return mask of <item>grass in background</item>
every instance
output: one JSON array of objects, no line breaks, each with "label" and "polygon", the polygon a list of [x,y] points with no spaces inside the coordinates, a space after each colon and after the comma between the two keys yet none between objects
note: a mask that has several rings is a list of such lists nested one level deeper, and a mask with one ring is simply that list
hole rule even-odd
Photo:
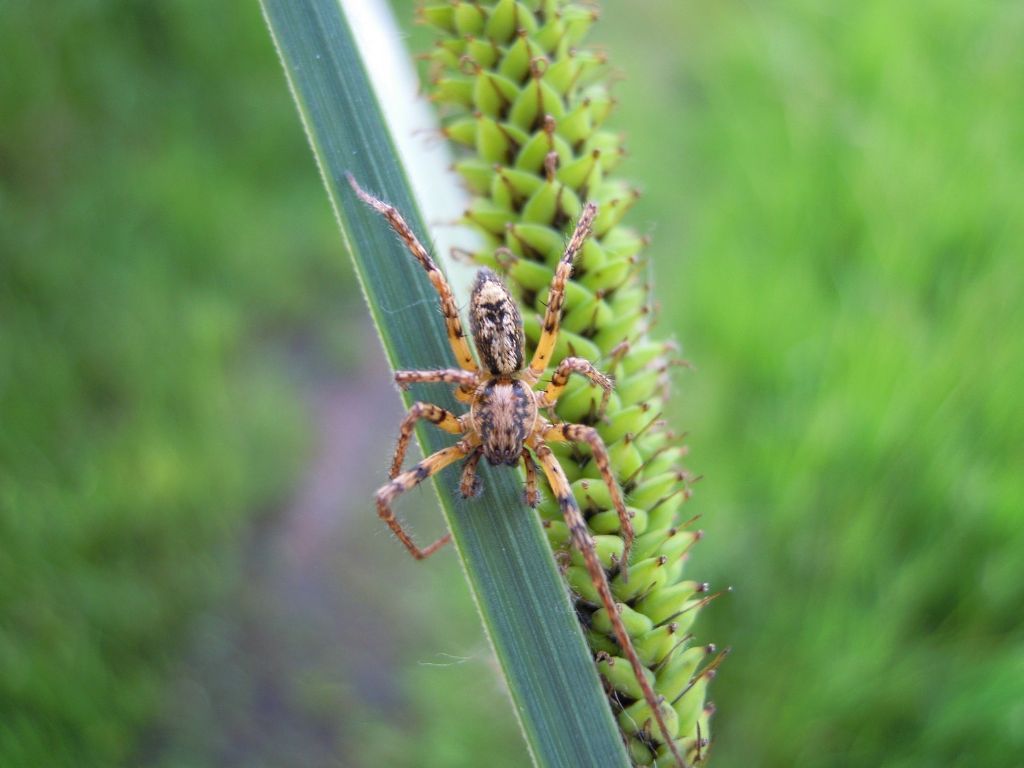
[{"label": "grass in background", "polygon": [[706,614],[709,634],[736,647],[714,685],[718,765],[1009,765],[1024,762],[1024,634],[1019,619],[1024,597],[1024,417],[1018,395],[1024,376],[1021,246],[1024,241],[1024,114],[1022,110],[1024,14],[1012,4],[871,2],[828,10],[812,3],[666,2],[628,10],[608,2],[599,32],[627,71],[617,121],[630,135],[630,172],[647,186],[635,218],[652,225],[663,321],[677,330],[698,370],[685,376],[677,413],[691,434],[692,468],[706,476],[694,500],[710,535],[694,566],[737,591]]},{"label": "grass in background", "polygon": [[165,663],[178,652],[183,623],[231,573],[231,545],[245,521],[283,491],[301,461],[302,414],[294,396],[293,341],[318,320],[330,326],[349,280],[336,232],[260,16],[192,2],[169,5],[81,2],[54,7],[16,3],[4,9],[0,37],[5,62],[0,81],[0,252],[0,765],[113,765],[131,753],[136,730],[147,720],[163,692]]}]

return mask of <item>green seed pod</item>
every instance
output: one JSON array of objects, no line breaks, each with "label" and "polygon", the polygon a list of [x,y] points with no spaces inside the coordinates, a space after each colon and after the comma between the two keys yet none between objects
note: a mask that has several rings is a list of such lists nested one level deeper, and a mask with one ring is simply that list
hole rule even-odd
[{"label": "green seed pod", "polygon": [[455,3],[454,12],[454,20],[455,32],[462,37],[479,34],[482,30],[487,17],[483,8],[474,3]]},{"label": "green seed pod", "polygon": [[679,627],[680,631],[685,632],[689,631],[691,627],[698,615],[700,610],[706,603],[702,600],[693,600],[685,603],[677,614],[674,614],[674,620]]},{"label": "green seed pod", "polygon": [[433,98],[437,101],[457,104],[469,108],[473,106],[473,83],[461,77],[439,79],[434,83]]},{"label": "green seed pod", "polygon": [[593,605],[601,605],[601,600],[598,591],[594,585],[589,573],[585,567],[576,565],[570,565],[565,571],[566,579],[571,589],[580,597],[585,601]]},{"label": "green seed pod", "polygon": [[560,206],[560,195],[565,186],[554,182],[542,182],[538,187],[535,193],[531,195],[521,210],[521,220],[527,223],[544,224],[551,224],[559,214]]},{"label": "green seed pod", "polygon": [[542,80],[534,78],[520,92],[509,113],[510,120],[518,125],[531,125],[540,117],[547,115],[556,120],[561,120],[564,115],[564,110],[561,97],[553,88]]},{"label": "green seed pod", "polygon": [[[491,187],[493,200],[509,209],[518,208],[522,201],[531,198],[544,183],[534,175],[510,168],[497,168]],[[504,200],[499,199],[500,195]]]},{"label": "green seed pod", "polygon": [[[587,521],[590,528],[596,533],[618,533],[621,529],[621,525],[617,510],[613,509],[607,509],[590,516]],[[630,512],[634,535],[640,535],[647,531],[648,523],[648,516],[646,510],[628,506],[626,511]],[[638,559],[634,548],[632,555],[634,561]]]},{"label": "green seed pod", "polygon": [[610,447],[609,454],[617,476],[621,479],[633,476],[643,465],[644,459],[635,442],[629,435]]},{"label": "green seed pod", "polygon": [[[547,226],[538,225],[521,222],[516,222],[509,227],[508,246],[521,255],[527,258],[549,264],[554,264],[560,256],[564,245],[564,240],[561,234]],[[551,280],[552,272],[549,271],[543,287],[547,288]],[[520,248],[516,248],[517,243]]]},{"label": "green seed pod", "polygon": [[570,543],[570,536],[568,527],[563,520],[545,520],[544,525],[545,533],[552,548],[557,549],[568,547]]},{"label": "green seed pod", "polygon": [[485,68],[492,67],[496,62],[499,56],[499,50],[488,40],[484,39],[468,38],[466,42],[466,47],[465,54],[467,60],[480,67]]},{"label": "green seed pod", "polygon": [[[556,176],[562,182],[573,188],[578,189],[594,186],[600,182],[600,168],[599,159],[600,153],[596,151],[590,154],[582,156],[570,162],[558,169]],[[575,141],[578,135],[587,133],[585,127],[580,124],[584,117],[570,116],[569,120],[563,121],[562,126],[569,141]],[[584,116],[589,114],[586,109],[581,108],[579,115]],[[568,131],[567,128],[573,128],[577,130]]]},{"label": "green seed pod", "polygon": [[[601,401],[602,393],[594,387],[574,385],[560,398],[558,411],[560,416],[567,421],[578,422],[589,421],[596,413]],[[614,412],[618,410],[620,401],[619,396],[613,391],[608,406],[608,412]]]},{"label": "green seed pod", "polygon": [[652,507],[660,500],[675,489],[684,480],[680,474],[672,473],[664,473],[645,480],[634,488],[630,495],[631,503],[648,508]]},{"label": "green seed pod", "polygon": [[[623,137],[605,125],[616,103],[610,91],[603,55],[583,42],[598,17],[592,5],[568,0],[430,0],[419,16],[438,30],[438,43],[431,51],[431,99],[443,109],[444,135],[464,151],[456,166],[473,198],[464,217],[486,240],[475,260],[503,273],[520,305],[528,347],[538,343],[552,274],[583,204],[591,200],[599,206],[592,234],[578,255],[565,294],[561,327],[551,357],[553,366],[568,355],[583,357],[616,382],[602,414],[603,391],[578,377],[571,378],[555,406],[555,420],[595,426],[606,445],[609,462],[631,513],[634,536],[628,580],[623,579],[619,566],[624,550],[620,520],[589,446],[552,445],[589,526],[634,647],[644,666],[658,665],[654,689],[670,703],[689,685],[707,646],[681,649],[681,643],[704,603],[704,585],[685,576],[687,553],[701,535],[682,526],[679,509],[689,496],[688,473],[680,467],[687,449],[661,422],[675,344],[650,336],[652,303],[643,253],[648,237],[623,223],[639,194],[634,185],[614,174],[625,153]],[[598,664],[613,693],[633,699],[624,710],[619,699],[614,704],[632,761],[638,765],[675,765],[659,728],[650,726],[651,712],[613,635],[610,622],[579,552],[571,548],[559,507],[546,492],[538,509],[553,548],[571,552],[564,576],[584,608],[585,632],[594,654],[604,653]],[[705,677],[673,705],[664,706],[674,740],[692,765],[706,737],[711,709],[704,706]]]},{"label": "green seed pod", "polygon": [[581,295],[580,299],[568,305],[562,319],[562,328],[570,332],[582,334],[587,333],[598,323],[607,322],[611,315],[611,311],[607,304],[598,296],[590,291]]},{"label": "green seed pod", "polygon": [[606,423],[598,428],[605,443],[613,443],[629,434],[634,434],[640,431],[649,421],[650,406],[646,403],[642,403],[623,408],[614,414],[609,414]]},{"label": "green seed pod", "polygon": [[421,22],[431,25],[449,33],[456,32],[454,8],[449,4],[435,4],[437,5],[420,6],[418,11]]},{"label": "green seed pod", "polygon": [[513,81],[520,82],[526,75],[529,70],[530,62],[539,55],[539,51],[531,44],[531,39],[527,36],[520,36],[515,41],[506,51],[504,57],[498,65],[498,72]]},{"label": "green seed pod", "polygon": [[585,243],[581,252],[576,261],[575,270],[578,279],[571,284],[580,286],[594,292],[594,290],[586,286],[581,277],[595,270],[602,268],[607,262],[607,255],[602,247],[596,240],[588,239]]},{"label": "green seed pod", "polygon": [[[459,144],[462,144],[472,148],[476,146],[478,131],[477,121],[475,117],[466,117],[448,122],[442,130],[443,135],[447,138]],[[476,162],[477,157],[467,158],[467,159]],[[489,166],[491,163],[484,163]]]},{"label": "green seed pod", "polygon": [[698,591],[706,591],[706,586],[691,580],[687,580],[655,591],[647,596],[637,605],[637,609],[646,615],[655,623],[660,623],[674,617],[685,609],[691,597]]},{"label": "green seed pod", "polygon": [[[647,702],[641,699],[622,710],[617,718],[620,727],[625,734],[639,734],[645,731],[653,732],[657,730],[650,726],[654,722],[652,711]],[[674,707],[665,705],[661,707],[663,717],[670,723],[669,728],[671,732],[679,733],[679,718],[678,713]]]},{"label": "green seed pod", "polygon": [[622,573],[618,574],[611,582],[612,591],[616,599],[622,601],[630,601],[641,595],[663,591],[659,589],[665,584],[667,558],[660,556],[633,563],[628,572],[629,580],[625,580]]},{"label": "green seed pod", "polygon": [[695,681],[690,689],[684,693],[673,706],[679,720],[680,725],[684,732],[695,731],[697,722],[704,709],[705,693],[709,676],[702,675]]},{"label": "green seed pod", "polygon": [[[611,260],[602,267],[589,272],[581,278],[581,283],[595,292],[609,292],[621,286],[633,269],[633,265],[627,260],[616,259]],[[645,291],[641,296],[641,302],[635,302],[631,305],[622,305],[619,309],[632,315],[641,307],[646,299]],[[618,295],[615,297],[621,302],[622,296]]]},{"label": "green seed pod", "polygon": [[[474,158],[466,158],[456,162],[454,166],[455,170],[462,176],[473,191],[479,194],[485,194],[491,190],[495,173],[494,166],[490,163],[478,159]],[[472,128],[475,130],[475,123]]]},{"label": "green seed pod", "polygon": [[501,208],[484,198],[476,198],[464,214],[467,222],[477,225],[482,229],[496,235],[501,233],[513,217],[508,210]]},{"label": "green seed pod", "polygon": [[651,525],[661,528],[669,527],[677,521],[679,509],[688,497],[688,491],[685,485],[678,484],[674,490],[660,498],[654,503],[647,507]]},{"label": "green seed pod", "polygon": [[517,259],[507,270],[508,276],[522,286],[530,290],[540,290],[546,287],[551,281],[551,270],[545,266],[534,261],[526,259]]},{"label": "green seed pod", "polygon": [[595,655],[602,654],[613,655],[619,651],[617,644],[606,635],[600,633],[592,629],[587,629],[585,632],[588,644]]},{"label": "green seed pod", "polygon": [[[613,560],[620,561],[624,550],[624,541],[617,535],[595,535],[593,539],[598,558],[604,567],[609,570],[612,566]],[[572,562],[577,565],[584,565],[584,559],[575,547],[571,552]]]},{"label": "green seed pod", "polygon": [[706,702],[700,716],[698,718],[697,727],[693,730],[701,734],[701,741],[700,748],[703,749],[709,745],[711,740],[711,734],[710,719],[715,710],[714,704],[710,702]]},{"label": "green seed pod", "polygon": [[649,747],[643,741],[633,736],[629,736],[626,742],[628,755],[633,765],[640,766],[646,766],[651,765],[655,758]]},{"label": "green seed pod", "polygon": [[[597,663],[599,672],[614,690],[632,699],[642,699],[642,692],[636,676],[629,661],[625,658],[609,655],[599,659]],[[656,676],[648,670],[644,670],[646,678],[653,683]]]},{"label": "green seed pod", "polygon": [[601,357],[600,348],[590,339],[570,331],[562,331],[559,335],[559,339],[556,345],[554,354],[555,360],[570,356],[582,357],[593,360]]},{"label": "green seed pod", "polygon": [[675,529],[669,529],[668,534],[657,550],[659,554],[664,555],[670,559],[678,559],[700,536],[698,532],[688,531],[678,531]]},{"label": "green seed pod", "polygon": [[[482,114],[476,121],[477,130],[475,144],[480,159],[495,164],[502,164],[506,162],[514,146],[510,135],[495,119]],[[514,221],[514,217],[509,217],[508,222]],[[492,205],[494,201],[489,201]]]},{"label": "green seed pod", "polygon": [[694,675],[699,664],[716,650],[714,646],[697,646],[678,653],[657,673],[658,689],[665,697],[672,701],[681,696],[693,680]]},{"label": "green seed pod", "polygon": [[[645,444],[645,448],[659,453],[654,454],[645,466],[645,473],[650,476],[668,473],[674,473],[688,451],[683,447],[661,444],[662,445]],[[663,439],[664,433],[656,433],[654,437]]]},{"label": "green seed pod", "polygon": [[634,541],[632,553],[634,559],[645,559],[659,554],[663,554],[662,548],[668,541],[671,535],[670,531],[666,531],[661,529],[655,529],[638,536]]},{"label": "green seed pod", "polygon": [[650,666],[655,666],[662,662],[673,650],[679,642],[680,634],[676,623],[670,623],[656,627],[648,633],[635,639],[635,646],[643,664]]},{"label": "green seed pod", "polygon": [[[631,636],[637,636],[645,634],[653,629],[653,624],[647,616],[631,608],[626,604],[618,603],[623,623]],[[613,636],[613,628],[606,609],[602,607],[593,614],[591,621],[594,629],[609,636]]]},{"label": "green seed pod", "polygon": [[627,378],[617,380],[616,385],[621,397],[631,402],[642,402],[652,397],[662,387],[662,373],[656,370],[644,370]]},{"label": "green seed pod", "polygon": [[601,510],[609,510],[614,508],[611,496],[606,484],[601,480],[594,477],[585,477],[573,483],[574,492],[583,510],[589,514]]},{"label": "green seed pod", "polygon": [[[702,736],[700,745],[698,748],[698,739],[694,736],[675,740],[676,747],[685,758],[689,765],[703,764],[703,755],[708,743]],[[676,764],[674,758],[665,745],[658,749],[655,761],[651,768],[659,768],[663,766],[672,766]]]},{"label": "green seed pod", "polygon": [[486,36],[497,43],[504,43],[514,34],[517,28],[517,20],[518,10],[516,0],[499,0],[494,6],[485,25]]}]

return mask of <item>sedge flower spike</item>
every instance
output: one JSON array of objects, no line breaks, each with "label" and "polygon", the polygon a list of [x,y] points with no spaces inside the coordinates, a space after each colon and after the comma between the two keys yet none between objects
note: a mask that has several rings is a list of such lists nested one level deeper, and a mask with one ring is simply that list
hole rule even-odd
[{"label": "sedge flower spike", "polygon": [[633,765],[699,764],[706,759],[713,708],[705,693],[725,652],[695,642],[691,627],[703,607],[715,597],[704,584],[686,576],[685,562],[702,533],[680,517],[694,480],[682,466],[687,449],[662,419],[671,368],[679,363],[675,344],[652,334],[654,315],[643,252],[648,240],[624,221],[640,192],[614,174],[625,153],[622,137],[605,126],[616,103],[610,93],[605,56],[583,43],[598,15],[595,6],[563,0],[453,0],[422,4],[418,17],[439,32],[429,54],[427,93],[441,111],[444,136],[461,148],[456,168],[473,197],[464,219],[483,236],[484,244],[471,258],[502,276],[521,309],[529,352],[540,342],[552,278],[565,249],[568,233],[590,201],[598,211],[564,291],[561,329],[551,359],[582,358],[615,380],[611,393],[584,378],[569,380],[549,419],[594,427],[605,445],[613,474],[624,495],[635,539],[625,542],[622,517],[592,451],[585,445],[552,445],[586,521],[644,676],[664,704],[657,718],[646,700],[635,667],[625,658],[612,621],[565,523],[555,494],[547,494],[538,507],[551,543],[557,552]]}]

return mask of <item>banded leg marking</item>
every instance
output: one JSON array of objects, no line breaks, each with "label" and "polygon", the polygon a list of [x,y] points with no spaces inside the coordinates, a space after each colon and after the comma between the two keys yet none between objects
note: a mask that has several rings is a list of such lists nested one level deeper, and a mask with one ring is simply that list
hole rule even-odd
[{"label": "banded leg marking", "polygon": [[574,260],[590,233],[598,207],[593,203],[588,203],[581,214],[573,234],[557,267],[550,288],[547,306],[542,327],[542,332],[526,376],[536,381],[548,366],[558,333],[564,302],[565,286],[571,274]]},{"label": "banded leg marking", "polygon": [[613,386],[613,382],[609,377],[598,371],[592,363],[586,359],[575,357],[569,357],[562,360],[555,370],[550,383],[542,395],[541,407],[549,407],[555,405],[567,385],[571,374],[575,373],[585,376],[594,384],[604,389],[599,411],[600,416],[604,415]]},{"label": "banded leg marking", "polygon": [[401,370],[395,372],[394,379],[397,384],[404,389],[414,383],[428,383],[435,382],[455,384],[470,391],[475,388],[479,377],[476,372],[457,369],[437,369],[435,370]]},{"label": "banded leg marking", "polygon": [[539,492],[537,486],[537,466],[528,449],[524,448],[522,455],[526,476],[526,483],[524,493],[524,500],[526,504],[532,508],[536,508],[540,501]]},{"label": "banded leg marking", "polygon": [[573,544],[583,555],[589,575],[609,616],[618,644],[629,661],[662,736],[679,765],[686,766],[661,711],[659,698],[652,688],[615,604],[606,575],[597,557],[593,541],[564,472],[550,448],[542,443],[534,443],[534,450],[556,498],[570,533]]},{"label": "banded leg marking", "polygon": [[597,430],[588,426],[576,424],[558,424],[550,427],[543,432],[542,439],[547,442],[583,442],[589,446],[595,463],[608,489],[619,519],[621,532],[624,540],[624,549],[622,562],[620,566],[624,581],[628,579],[628,566],[634,535],[630,514],[626,508],[617,482],[612,471],[607,449]]},{"label": "banded leg marking", "polygon": [[410,408],[400,426],[400,431],[391,466],[389,475],[393,480],[400,472],[416,423],[421,420],[429,421],[445,431],[454,434],[462,434],[464,429],[459,419],[450,412],[436,405],[422,402],[415,402]]},{"label": "banded leg marking", "polygon": [[450,533],[445,535],[430,545],[422,549],[416,545],[395,516],[391,507],[397,497],[416,486],[423,481],[466,455],[467,450],[461,443],[434,453],[409,470],[397,476],[376,492],[376,502],[379,515],[415,559],[420,560],[432,554],[451,539]]},{"label": "banded leg marking", "polygon": [[475,372],[478,368],[469,346],[460,318],[457,305],[451,289],[443,274],[396,208],[380,200],[361,189],[351,174],[347,174],[349,184],[360,199],[383,216],[408,250],[423,267],[439,297],[445,321],[448,339],[460,368]]},{"label": "banded leg marking", "polygon": [[469,457],[464,465],[460,483],[460,492],[463,498],[472,498],[478,496],[482,490],[482,482],[477,474],[476,469],[482,455],[482,450],[478,447]]}]

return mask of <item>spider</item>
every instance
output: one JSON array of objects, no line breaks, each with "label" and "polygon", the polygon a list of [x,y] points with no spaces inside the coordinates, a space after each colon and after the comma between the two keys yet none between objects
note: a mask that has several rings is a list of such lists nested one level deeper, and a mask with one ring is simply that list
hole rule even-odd
[{"label": "spider", "polygon": [[[540,338],[531,360],[526,363],[524,326],[517,304],[500,278],[488,269],[480,269],[473,285],[469,307],[470,327],[480,364],[470,349],[450,285],[396,208],[366,193],[349,174],[347,179],[358,197],[383,217],[426,272],[439,297],[447,334],[459,368],[397,371],[394,379],[402,388],[416,382],[440,382],[455,385],[455,397],[470,407],[461,417],[432,403],[415,402],[403,419],[390,470],[390,481],[376,492],[377,513],[416,560],[425,559],[450,541],[450,533],[421,549],[394,515],[391,504],[401,495],[448,466],[464,459],[459,490],[465,499],[479,494],[482,484],[475,471],[482,457],[492,466],[524,464],[526,480],[524,501],[533,508],[539,503],[537,464],[544,473],[566,522],[572,543],[582,554],[591,579],[612,622],[617,641],[629,661],[659,729],[680,767],[685,765],[662,714],[658,701],[621,619],[592,538],[566,476],[548,443],[587,443],[617,512],[625,544],[620,569],[625,579],[633,536],[631,520],[610,465],[607,449],[596,429],[588,425],[551,422],[540,414],[554,407],[573,373],[583,375],[604,391],[601,413],[614,385],[586,359],[570,356],[559,362],[545,390],[533,389],[550,364],[559,329],[565,295],[574,260],[591,231],[598,207],[592,202],[585,205],[552,280]],[[436,451],[405,472],[401,468],[417,421],[424,420],[462,438],[452,446]]]}]

